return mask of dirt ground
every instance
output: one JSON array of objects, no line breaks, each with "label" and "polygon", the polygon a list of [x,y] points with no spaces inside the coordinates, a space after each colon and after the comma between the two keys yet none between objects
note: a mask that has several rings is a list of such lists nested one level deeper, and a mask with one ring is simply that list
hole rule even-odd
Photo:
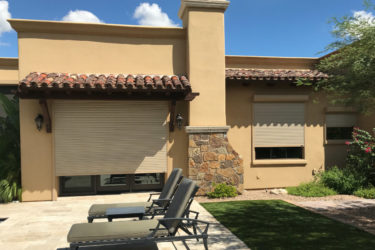
[{"label": "dirt ground", "polygon": [[271,194],[269,190],[245,190],[242,194],[234,198],[218,199],[211,199],[202,196],[195,199],[199,202],[213,202],[228,201],[251,200],[282,200],[334,219],[354,226],[371,233],[375,235],[375,199],[365,199],[350,195],[338,195],[322,197],[303,197],[284,194]]}]

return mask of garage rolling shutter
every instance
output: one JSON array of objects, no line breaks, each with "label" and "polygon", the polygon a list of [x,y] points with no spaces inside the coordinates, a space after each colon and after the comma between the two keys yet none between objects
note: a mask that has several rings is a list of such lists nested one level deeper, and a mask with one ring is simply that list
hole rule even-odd
[{"label": "garage rolling shutter", "polygon": [[304,146],[304,117],[305,103],[253,103],[254,111],[254,135],[253,135],[255,147],[269,147],[292,146]]},{"label": "garage rolling shutter", "polygon": [[150,101],[88,101],[56,100],[54,104],[54,119],[55,167],[57,176],[91,175],[110,174],[155,173],[166,173],[167,155],[166,151],[167,133],[166,119],[168,114],[168,102]]},{"label": "garage rolling shutter", "polygon": [[356,114],[327,114],[326,117],[326,126],[329,127],[354,127],[356,123],[357,117],[356,119]]}]

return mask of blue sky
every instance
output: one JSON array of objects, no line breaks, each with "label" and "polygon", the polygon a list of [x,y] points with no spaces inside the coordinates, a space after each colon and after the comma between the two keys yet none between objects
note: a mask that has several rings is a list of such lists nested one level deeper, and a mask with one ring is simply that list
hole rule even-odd
[{"label": "blue sky", "polygon": [[[330,32],[333,26],[327,22],[333,17],[340,17],[344,15],[351,15],[356,11],[363,10],[362,0],[232,0],[225,17],[226,41],[226,55],[235,55],[276,56],[305,57],[313,57],[320,56],[319,52],[323,50],[325,46],[333,40]],[[180,0],[155,0],[151,1],[127,0],[110,0],[106,1],[84,0],[0,0],[0,57],[18,57],[17,33],[13,31],[5,31],[9,29],[4,20],[8,13],[13,18],[48,20],[61,20],[80,21],[84,20],[89,21],[120,24],[173,25],[182,26],[177,14],[180,4]],[[75,12],[81,9],[85,12]]]}]

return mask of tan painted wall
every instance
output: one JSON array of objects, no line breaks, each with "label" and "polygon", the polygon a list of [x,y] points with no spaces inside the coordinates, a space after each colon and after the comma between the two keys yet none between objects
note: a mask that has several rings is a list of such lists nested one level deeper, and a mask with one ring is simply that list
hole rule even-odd
[{"label": "tan painted wall", "polygon": [[107,37],[83,35],[78,35],[74,36],[67,34],[25,34],[21,33],[19,36],[20,60],[20,75],[23,77],[30,72],[50,72],[89,73],[114,73],[137,74],[164,74],[168,75],[177,74],[183,74],[185,71],[185,41],[177,39],[173,40],[169,39],[149,39],[125,37]]},{"label": "tan painted wall", "polygon": [[231,56],[227,55],[225,58],[226,68],[242,68],[265,69],[310,69],[314,68],[314,64],[318,63],[318,58],[304,58],[282,57],[272,57],[250,56]]},{"label": "tan painted wall", "polygon": [[[307,89],[291,87],[286,84],[280,84],[277,86],[267,86],[263,83],[255,83],[248,86],[243,86],[240,82],[234,83],[227,84],[227,123],[230,127],[228,134],[228,138],[234,149],[243,157],[244,163],[244,185],[245,189],[249,189],[281,187],[297,185],[303,182],[311,180],[313,177],[312,173],[314,169],[318,170],[324,167],[324,112],[324,103],[313,104],[314,94]],[[308,94],[310,97],[307,103],[306,112],[305,139],[305,153],[306,165],[299,164],[295,165],[289,164],[276,164],[264,166],[256,166],[252,164],[252,99],[254,94],[267,94],[271,95],[290,94]]]},{"label": "tan painted wall", "polygon": [[173,168],[179,168],[183,169],[183,175],[188,177],[188,136],[185,131],[184,127],[188,122],[187,120],[189,115],[188,108],[189,104],[183,101],[179,101],[176,105],[175,116],[180,113],[184,119],[183,126],[180,130],[175,123],[175,128],[174,132],[169,132],[168,151],[168,173],[170,173]]},{"label": "tan painted wall", "polygon": [[339,143],[341,144],[326,144],[325,147],[325,159],[326,157],[325,163],[326,169],[328,169],[334,166],[338,166],[341,167],[345,166],[346,159],[348,146],[343,143]]},{"label": "tan painted wall", "polygon": [[375,125],[375,115],[373,112],[372,114],[366,115],[360,115],[358,119],[358,126],[362,129],[366,130],[372,134],[374,137],[375,135],[375,131],[374,133]]},{"label": "tan painted wall", "polygon": [[52,157],[52,134],[47,134],[45,130],[37,131],[34,120],[37,115],[42,113],[38,100],[30,100],[20,99],[20,121],[21,151],[22,181],[23,195],[22,197],[23,201],[52,200],[52,194],[55,186],[52,165],[53,160]]},{"label": "tan painted wall", "polygon": [[0,86],[3,85],[17,84],[18,82],[18,59],[16,58],[0,58]]},{"label": "tan painted wall", "polygon": [[221,126],[226,125],[225,112],[225,52],[224,29],[224,10],[213,10],[192,8],[186,10],[183,18],[184,26],[188,27],[187,55],[189,79],[194,92],[199,92],[200,94],[194,101],[190,103],[190,126]]}]

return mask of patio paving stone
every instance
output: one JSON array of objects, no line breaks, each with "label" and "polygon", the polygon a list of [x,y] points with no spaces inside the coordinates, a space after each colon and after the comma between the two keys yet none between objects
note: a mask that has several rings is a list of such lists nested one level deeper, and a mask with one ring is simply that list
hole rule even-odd
[{"label": "patio paving stone", "polygon": [[[57,201],[31,202],[0,204],[0,218],[9,218],[0,224],[1,239],[0,240],[0,249],[19,250],[39,250],[57,249],[61,250],[66,249],[69,245],[66,240],[68,232],[72,224],[86,222],[87,213],[90,206],[95,203],[107,203],[130,202],[145,201],[148,197],[148,192],[142,192],[138,193],[130,193],[115,195],[85,196],[75,197],[60,197]],[[198,203],[194,201],[192,205],[193,210],[200,212],[199,219],[211,222],[209,232],[210,236],[208,241],[209,245],[209,249],[248,249],[247,246],[214,218]],[[158,249],[162,250],[179,249],[204,249],[202,241],[190,240],[186,242],[188,248],[181,242],[165,242],[156,244],[140,245],[117,248],[115,249]]]}]

